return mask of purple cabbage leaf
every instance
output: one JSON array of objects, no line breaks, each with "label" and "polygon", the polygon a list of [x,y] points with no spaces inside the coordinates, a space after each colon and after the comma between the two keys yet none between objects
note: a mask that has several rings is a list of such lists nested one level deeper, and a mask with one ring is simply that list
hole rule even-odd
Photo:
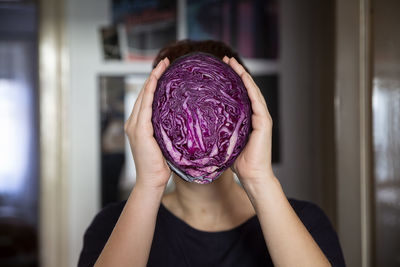
[{"label": "purple cabbage leaf", "polygon": [[180,57],[171,64],[159,79],[154,96],[152,111],[152,121],[155,138],[168,164],[173,171],[186,181],[207,184],[218,178],[225,170],[231,166],[246,144],[251,130],[251,106],[246,89],[239,75],[228,65],[219,59],[209,54],[197,52]]}]

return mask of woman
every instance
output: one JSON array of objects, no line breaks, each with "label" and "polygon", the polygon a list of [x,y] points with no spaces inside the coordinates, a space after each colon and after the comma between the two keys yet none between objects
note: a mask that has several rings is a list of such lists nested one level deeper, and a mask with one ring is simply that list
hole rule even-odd
[{"label": "woman", "polygon": [[[199,42],[181,41],[167,47],[161,51],[155,61],[157,63],[140,93],[125,127],[135,161],[137,173],[137,182],[127,201],[107,207],[97,215],[85,235],[79,266],[156,266],[330,266],[344,266],[343,258],[336,234],[323,212],[315,205],[305,202],[287,199],[271,167],[271,139],[272,121],[265,101],[259,89],[235,53],[223,43],[212,41]],[[248,143],[231,168],[225,171],[220,178],[210,184],[204,185],[185,182],[174,174],[175,190],[171,193],[164,195],[164,191],[170,176],[171,172],[153,136],[153,129],[151,121],[153,95],[159,78],[172,61],[180,56],[195,51],[208,52],[222,59],[241,77],[248,92],[253,113],[252,118],[252,130]],[[242,187],[235,182],[233,172],[239,177]]]}]

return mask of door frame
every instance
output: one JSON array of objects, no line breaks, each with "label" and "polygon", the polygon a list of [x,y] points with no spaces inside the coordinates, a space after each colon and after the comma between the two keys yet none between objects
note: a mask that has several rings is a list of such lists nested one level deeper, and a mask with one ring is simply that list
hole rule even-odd
[{"label": "door frame", "polygon": [[335,102],[336,147],[337,177],[337,200],[338,232],[347,265],[368,267],[372,265],[372,219],[371,215],[372,199],[371,187],[372,183],[372,154],[371,123],[372,119],[371,86],[371,0],[336,0],[336,69]]},{"label": "door frame", "polygon": [[68,254],[68,199],[67,166],[68,144],[66,128],[67,101],[68,53],[65,36],[64,1],[39,0],[39,27],[38,46],[39,76],[38,83],[39,87],[40,161],[40,188],[39,211],[40,215],[39,228],[40,266],[47,267],[56,266],[65,267],[70,266]]}]

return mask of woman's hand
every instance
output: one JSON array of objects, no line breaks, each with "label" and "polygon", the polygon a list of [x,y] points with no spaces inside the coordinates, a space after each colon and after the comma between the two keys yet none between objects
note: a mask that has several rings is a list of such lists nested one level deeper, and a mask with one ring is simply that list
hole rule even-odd
[{"label": "woman's hand", "polygon": [[160,61],[156,68],[154,68],[139,94],[130,116],[125,125],[125,131],[128,137],[132,153],[135,163],[137,180],[135,185],[144,185],[159,188],[165,187],[169,179],[171,172],[153,135],[153,128],[151,120],[152,114],[152,105],[154,94],[158,80],[169,64],[168,58]]},{"label": "woman's hand", "polygon": [[270,115],[264,98],[260,90],[253,80],[248,72],[233,58],[224,57],[223,60],[225,63],[230,65],[241,78],[247,90],[251,103],[253,113],[252,116],[252,130],[248,142],[243,150],[233,164],[233,170],[238,176],[244,186],[250,183],[258,183],[267,178],[273,178],[274,176],[271,164],[272,123],[272,119]]}]

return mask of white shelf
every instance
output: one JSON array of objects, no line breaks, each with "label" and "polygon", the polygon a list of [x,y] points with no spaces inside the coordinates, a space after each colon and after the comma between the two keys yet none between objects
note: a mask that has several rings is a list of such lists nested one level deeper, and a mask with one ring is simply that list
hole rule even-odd
[{"label": "white shelf", "polygon": [[244,58],[243,61],[247,68],[248,68],[252,75],[260,75],[271,74],[275,74],[279,73],[280,69],[280,65],[279,61],[275,60],[258,59],[254,59]]},{"label": "white shelf", "polygon": [[151,72],[152,68],[152,61],[129,62],[124,61],[112,60],[110,61],[104,61],[100,64],[99,65],[99,69],[96,71],[101,75],[117,75],[122,76],[132,74],[147,74]]},{"label": "white shelf", "polygon": [[[152,61],[146,61],[130,62],[115,60],[108,61],[104,61],[99,64],[99,68],[97,72],[102,75],[119,75],[121,76],[133,74],[147,74],[151,72],[152,68]],[[258,59],[243,59],[244,63],[248,68],[253,75],[277,74],[280,70],[280,65],[279,61],[272,60]]]}]

